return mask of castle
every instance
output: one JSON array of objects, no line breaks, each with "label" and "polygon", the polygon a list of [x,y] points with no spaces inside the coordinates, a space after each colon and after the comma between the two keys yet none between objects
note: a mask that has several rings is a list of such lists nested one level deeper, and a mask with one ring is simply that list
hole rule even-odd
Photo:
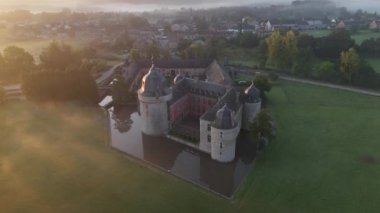
[{"label": "castle", "polygon": [[[141,87],[138,91],[139,108],[141,116],[141,129],[144,134],[152,136],[166,136],[191,146],[206,153],[210,154],[212,159],[221,162],[232,162],[235,158],[236,140],[241,128],[249,131],[249,126],[253,121],[261,108],[260,92],[253,84],[249,87],[241,94],[233,87],[220,81],[212,81],[211,76],[204,81],[189,78],[180,73],[175,77],[172,86],[168,84],[166,79],[159,68],[158,69],[152,62],[152,66],[147,74],[142,78]],[[225,80],[222,73],[219,78]],[[214,62],[213,66],[219,66]]]}]

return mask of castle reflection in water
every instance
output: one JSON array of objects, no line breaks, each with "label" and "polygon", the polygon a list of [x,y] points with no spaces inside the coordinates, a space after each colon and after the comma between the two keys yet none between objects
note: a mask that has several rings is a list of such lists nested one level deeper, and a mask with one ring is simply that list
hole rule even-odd
[{"label": "castle reflection in water", "polygon": [[199,185],[227,197],[231,197],[249,172],[253,165],[255,156],[255,146],[248,142],[248,137],[243,133],[239,134],[237,145],[235,161],[228,163],[220,163],[213,160],[206,154],[179,143],[163,137],[153,137],[145,135],[141,132],[141,123],[140,116],[135,108],[125,107],[120,108],[113,108],[109,109],[110,123],[110,145],[114,148],[142,161],[150,164],[181,178]]}]

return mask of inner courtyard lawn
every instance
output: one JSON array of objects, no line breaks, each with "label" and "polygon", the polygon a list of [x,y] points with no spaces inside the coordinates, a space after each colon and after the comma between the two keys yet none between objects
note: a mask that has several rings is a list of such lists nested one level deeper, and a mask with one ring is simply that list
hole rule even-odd
[{"label": "inner courtyard lawn", "polygon": [[278,136],[267,148],[258,161],[254,169],[233,201],[227,201],[205,191],[159,171],[148,169],[127,158],[122,154],[109,148],[106,143],[104,122],[101,110],[71,105],[59,106],[38,106],[28,103],[12,103],[0,106],[0,200],[1,212],[377,212],[380,207],[380,136],[378,132],[380,125],[380,98],[366,96],[324,88],[280,81],[269,94],[269,105],[277,125]]}]

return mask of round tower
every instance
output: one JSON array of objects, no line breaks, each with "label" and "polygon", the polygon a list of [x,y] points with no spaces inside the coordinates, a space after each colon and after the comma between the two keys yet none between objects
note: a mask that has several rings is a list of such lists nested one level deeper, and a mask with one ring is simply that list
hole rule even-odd
[{"label": "round tower", "polygon": [[211,127],[211,158],[217,161],[222,162],[230,162],[234,160],[235,156],[236,143],[236,139],[239,133],[240,129],[237,123],[234,119],[234,114],[225,104],[221,109],[217,111],[216,118]]},{"label": "round tower", "polygon": [[256,88],[253,82],[252,83],[246,90],[245,89],[243,101],[244,100],[243,118],[242,123],[243,123],[242,128],[246,130],[250,130],[250,127],[256,117],[256,115],[260,112],[261,108],[260,90]]},{"label": "round tower", "polygon": [[169,126],[168,103],[172,98],[172,92],[168,85],[164,76],[163,76],[155,66],[152,62],[152,66],[147,74],[142,78],[142,82],[141,87],[138,91],[139,106],[140,110],[141,118],[141,131],[147,135],[155,136],[164,135],[169,131]]}]

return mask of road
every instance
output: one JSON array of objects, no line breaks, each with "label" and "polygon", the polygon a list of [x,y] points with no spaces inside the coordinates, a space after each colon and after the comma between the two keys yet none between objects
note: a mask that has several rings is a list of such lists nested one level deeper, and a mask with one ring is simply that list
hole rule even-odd
[{"label": "road", "polygon": [[279,78],[285,80],[290,81],[307,84],[325,87],[347,91],[348,91],[365,95],[380,97],[380,93],[378,92],[365,89],[351,87],[338,85],[327,83],[309,80],[300,79],[292,77],[283,76],[279,76]]},{"label": "road", "polygon": [[[303,79],[289,76],[287,75],[276,73],[279,77],[279,79],[300,83],[324,87],[335,89],[352,92],[360,94],[378,97],[380,97],[380,92],[367,89],[339,85],[328,83],[318,81],[310,80]],[[245,70],[249,70],[249,72],[245,72],[245,74],[252,74],[257,72],[269,74],[269,72],[268,71],[260,70],[256,70],[244,68]]]}]

